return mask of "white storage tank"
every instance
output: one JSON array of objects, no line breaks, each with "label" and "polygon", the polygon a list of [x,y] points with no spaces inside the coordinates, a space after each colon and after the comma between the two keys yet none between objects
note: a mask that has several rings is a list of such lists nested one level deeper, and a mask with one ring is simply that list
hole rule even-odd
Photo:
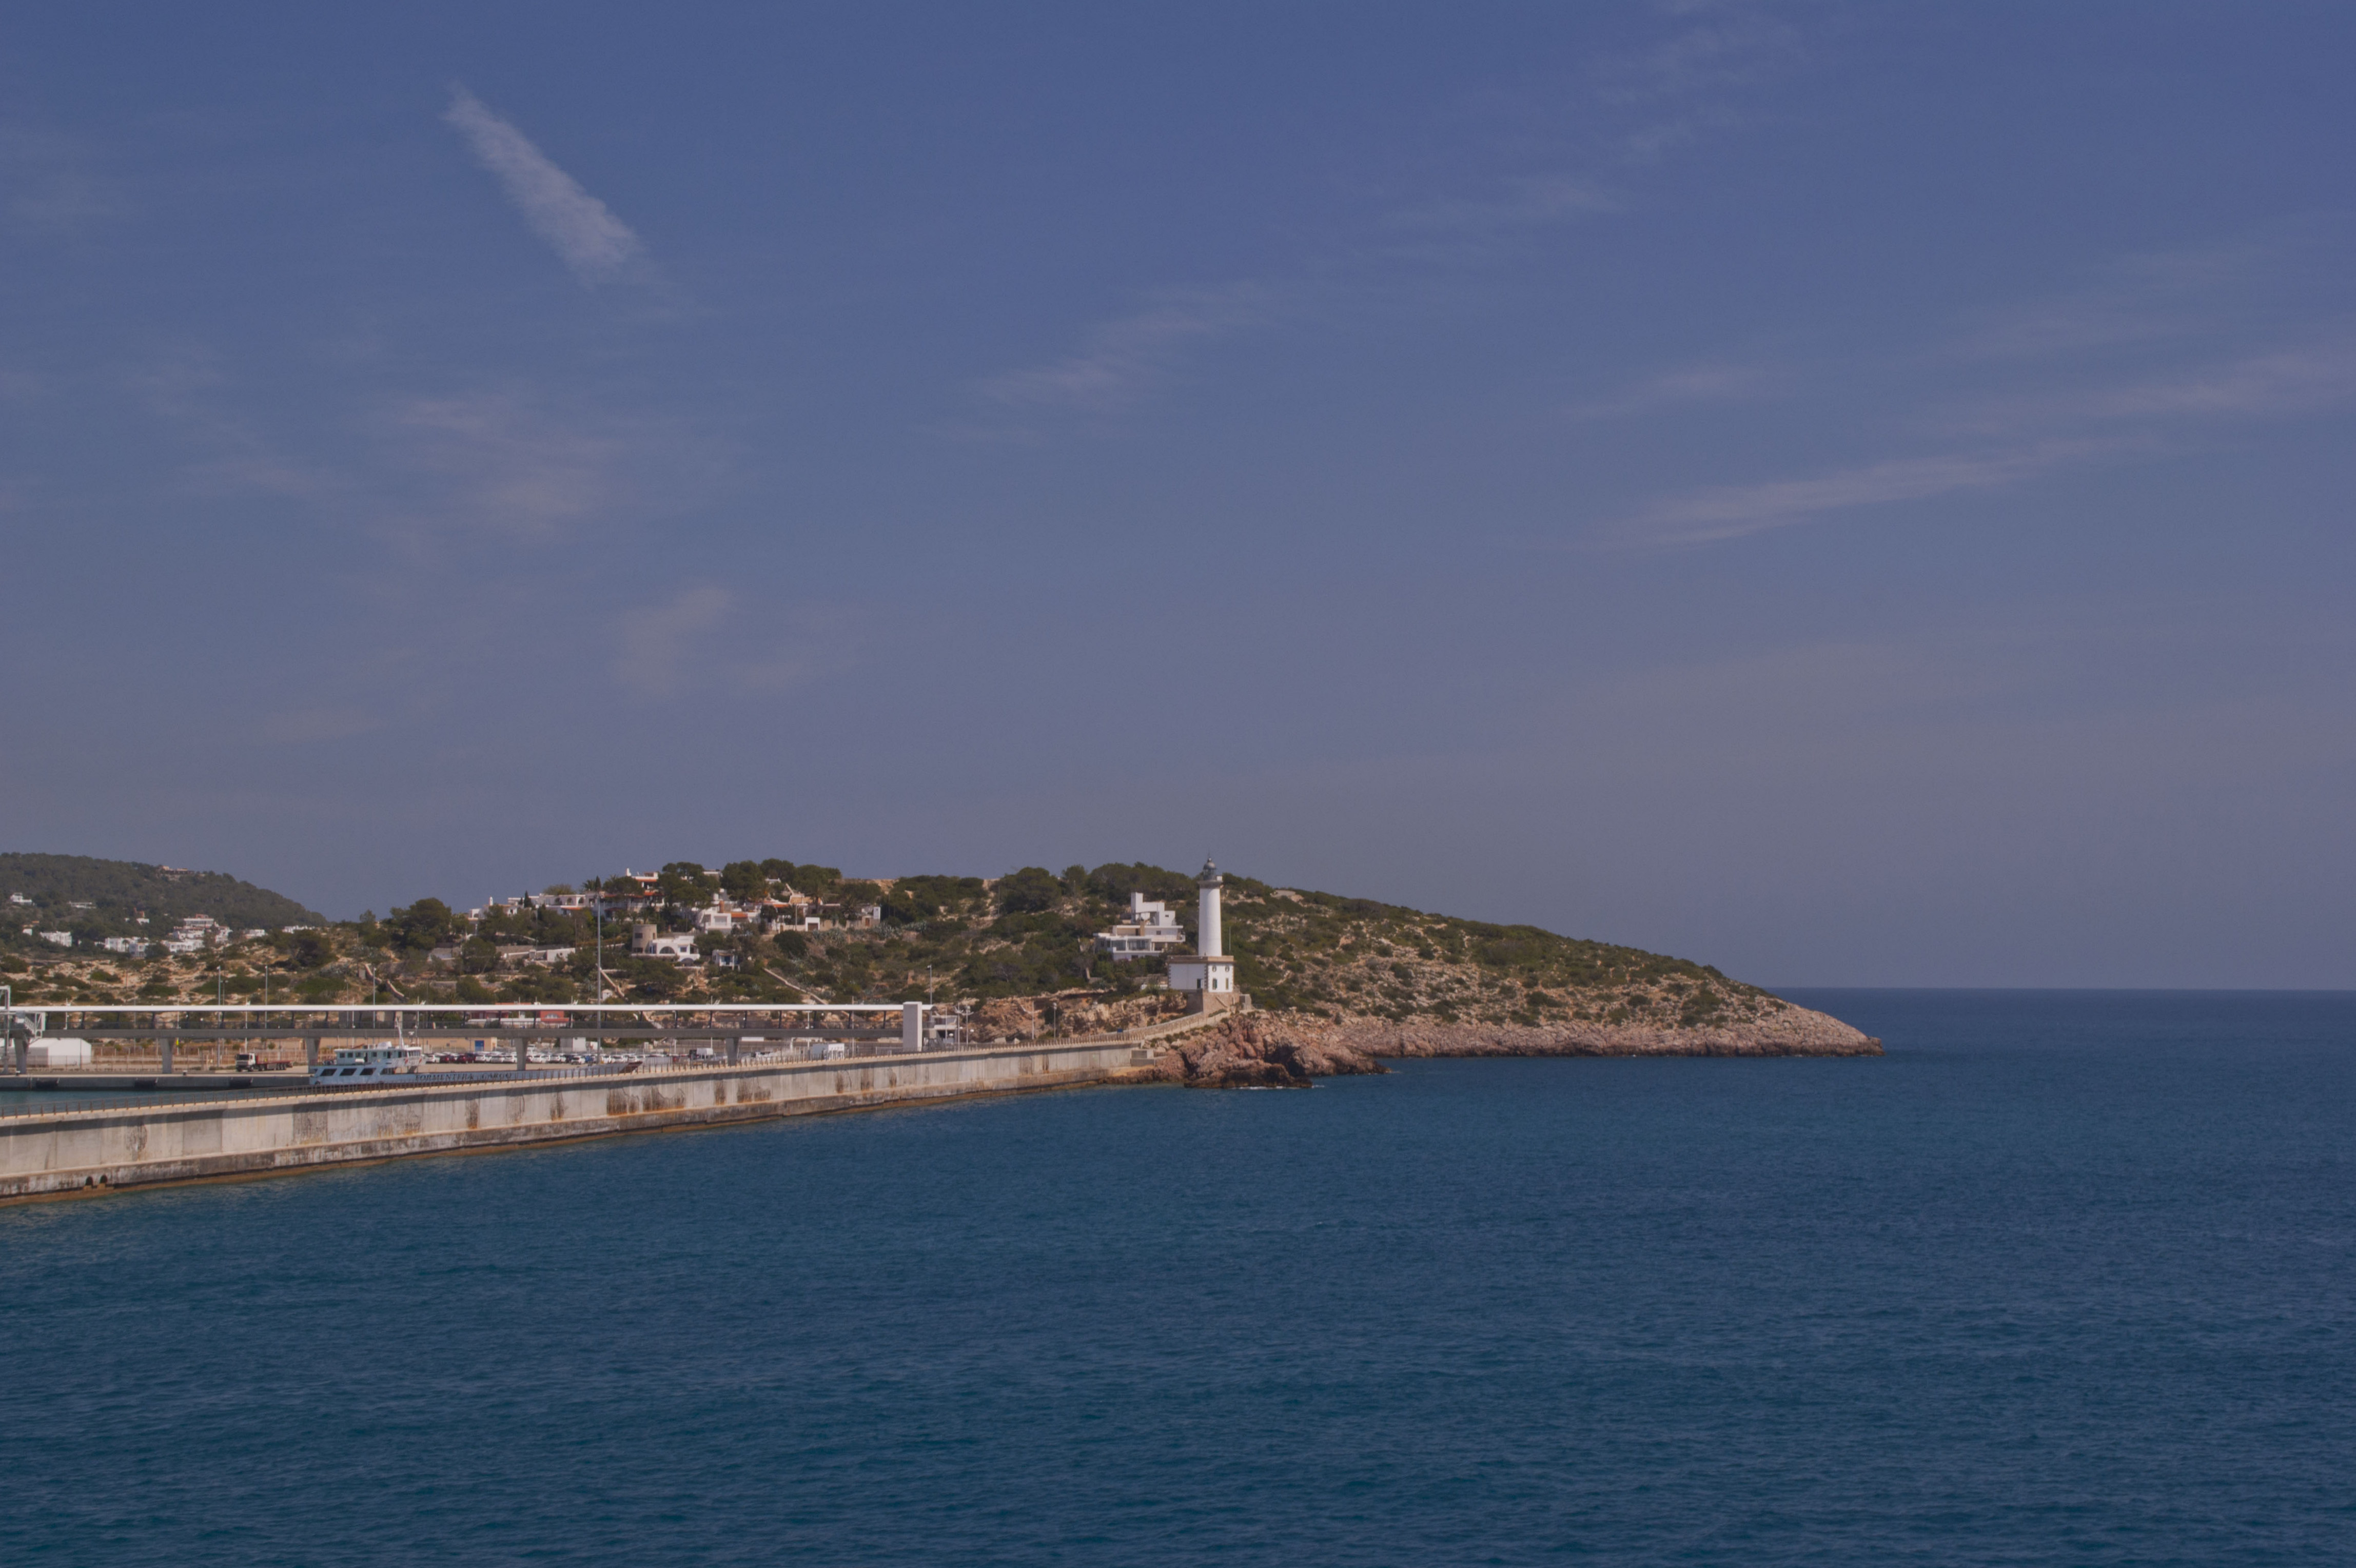
[{"label": "white storage tank", "polygon": [[27,1061],[27,1069],[48,1069],[87,1067],[92,1062],[92,1051],[89,1042],[78,1037],[35,1038],[28,1043]]}]

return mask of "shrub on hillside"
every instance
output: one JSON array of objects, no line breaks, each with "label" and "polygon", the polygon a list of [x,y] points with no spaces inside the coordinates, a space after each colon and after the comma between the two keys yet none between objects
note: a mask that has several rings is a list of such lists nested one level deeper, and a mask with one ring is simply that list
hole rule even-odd
[{"label": "shrub on hillside", "polygon": [[430,951],[456,929],[460,922],[447,905],[438,898],[423,898],[409,907],[393,908],[382,923],[384,935],[394,950],[412,954]]},{"label": "shrub on hillside", "polygon": [[1057,878],[1042,867],[1028,866],[1011,874],[999,882],[996,890],[997,905],[1002,913],[1018,914],[1042,912],[1054,908],[1061,897],[1063,889]]},{"label": "shrub on hillside", "polygon": [[1117,907],[1126,907],[1132,893],[1142,893],[1148,900],[1170,903],[1175,908],[1187,908],[1197,893],[1193,877],[1143,863],[1126,864],[1109,863],[1088,872],[1086,882],[1087,891]]}]

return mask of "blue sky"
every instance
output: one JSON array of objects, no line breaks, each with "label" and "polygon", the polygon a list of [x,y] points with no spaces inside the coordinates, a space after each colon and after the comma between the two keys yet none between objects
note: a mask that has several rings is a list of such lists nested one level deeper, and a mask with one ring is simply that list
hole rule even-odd
[{"label": "blue sky", "polygon": [[5,844],[230,869],[343,916],[432,894],[459,901],[662,860],[783,856],[879,875],[1135,859],[1192,864],[1680,952],[1771,984],[2355,985],[2349,417],[2356,403],[2356,117],[2343,81],[2356,16],[2332,6],[1388,5],[417,5],[395,7],[18,5],[0,29],[0,554],[9,659],[0,784]]}]

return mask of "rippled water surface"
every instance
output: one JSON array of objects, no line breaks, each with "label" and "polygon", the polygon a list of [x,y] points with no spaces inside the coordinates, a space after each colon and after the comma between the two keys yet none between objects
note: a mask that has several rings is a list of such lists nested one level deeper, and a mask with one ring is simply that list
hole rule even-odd
[{"label": "rippled water surface", "polygon": [[1848,993],[1804,995],[1888,1040],[1879,1061],[1436,1061],[1304,1091],[1086,1090],[0,1208],[0,1563],[2342,1563],[2356,1560],[2355,997]]}]

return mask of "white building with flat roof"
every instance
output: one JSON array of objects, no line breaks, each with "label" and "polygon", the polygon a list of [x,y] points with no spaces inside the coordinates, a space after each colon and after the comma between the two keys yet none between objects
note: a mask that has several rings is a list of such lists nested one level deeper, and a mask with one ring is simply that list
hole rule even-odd
[{"label": "white building with flat roof", "polygon": [[183,955],[200,951],[208,948],[223,945],[230,940],[231,932],[221,923],[209,916],[193,915],[180,918],[171,936],[162,943],[166,951]]},{"label": "white building with flat roof", "polygon": [[629,948],[630,954],[637,957],[665,959],[682,964],[695,964],[702,961],[692,933],[665,933],[650,924],[640,924],[635,927]]},{"label": "white building with flat roof", "polygon": [[1141,892],[1131,892],[1130,918],[1096,936],[1098,950],[1123,961],[1143,957],[1160,956],[1183,944],[1185,937],[1178,918],[1164,903],[1146,901]]}]

